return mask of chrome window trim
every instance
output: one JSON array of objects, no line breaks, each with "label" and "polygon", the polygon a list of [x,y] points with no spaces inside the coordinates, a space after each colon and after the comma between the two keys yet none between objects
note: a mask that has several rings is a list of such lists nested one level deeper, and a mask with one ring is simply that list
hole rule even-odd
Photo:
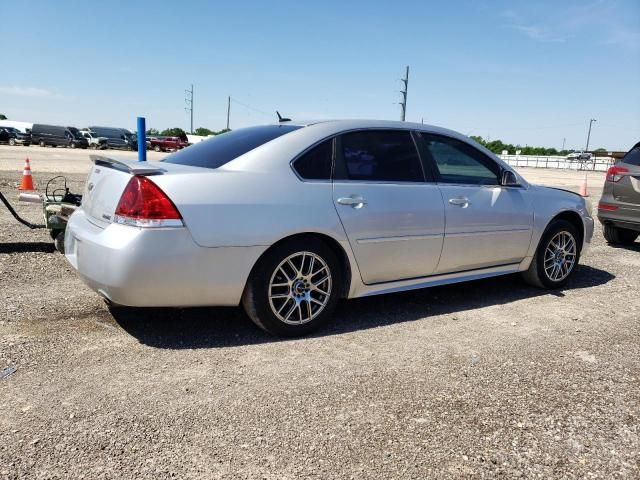
[{"label": "chrome window trim", "polygon": [[[334,136],[334,153],[333,158],[332,181],[334,183],[339,183],[343,182],[365,184],[380,185],[384,184],[391,185],[416,185],[433,184],[436,182],[427,181],[427,177],[421,157],[419,148],[412,133],[414,130],[409,128],[395,127],[396,128],[378,127],[361,127],[342,131]],[[365,180],[343,179],[333,179],[333,173],[335,170],[335,163],[337,159],[337,138],[350,133],[362,132],[363,131],[399,131],[408,133],[414,146],[418,159],[423,178],[422,181],[395,181],[391,180],[383,181]]]},{"label": "chrome window trim", "polygon": [[[307,183],[332,183],[335,159],[335,139],[337,136],[337,134],[332,134],[320,140],[308,147],[304,150],[295,156],[289,163],[290,168],[293,172],[296,177],[302,182]],[[329,179],[306,179],[300,176],[300,175],[295,168],[294,164],[303,156],[326,141],[331,139],[332,143],[332,149],[331,170]]]}]

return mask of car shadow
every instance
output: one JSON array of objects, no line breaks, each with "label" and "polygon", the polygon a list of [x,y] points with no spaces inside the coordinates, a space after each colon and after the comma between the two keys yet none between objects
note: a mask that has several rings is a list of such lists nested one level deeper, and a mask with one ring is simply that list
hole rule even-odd
[{"label": "car shadow", "polygon": [[46,253],[52,253],[56,251],[53,243],[49,242],[14,242],[10,243],[0,243],[0,254],[25,253],[33,252]]},{"label": "car shadow", "polygon": [[[588,266],[579,265],[579,269],[563,291],[547,291],[528,286],[516,275],[512,275],[483,280],[344,301],[339,304],[332,322],[310,337],[320,337],[339,334],[421,319],[426,317],[461,312],[486,306],[506,304],[523,299],[546,295],[563,297],[565,291],[600,286],[615,278],[611,273]],[[115,321],[128,333],[138,339],[140,343],[156,348],[171,349],[192,349],[228,347],[284,341],[288,340],[271,336],[254,326],[240,308],[230,307],[191,308],[183,309],[161,308],[133,308],[109,307]]]}]

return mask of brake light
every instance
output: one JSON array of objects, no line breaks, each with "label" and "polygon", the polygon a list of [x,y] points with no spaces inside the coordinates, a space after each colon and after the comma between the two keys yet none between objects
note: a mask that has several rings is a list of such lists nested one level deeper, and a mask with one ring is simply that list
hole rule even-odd
[{"label": "brake light", "polygon": [[114,219],[116,223],[141,227],[176,227],[183,226],[182,217],[176,207],[166,194],[154,183],[148,178],[144,176],[132,176],[121,196],[115,212]]},{"label": "brake light", "polygon": [[620,208],[618,206],[601,202],[600,204],[599,202],[598,208],[599,210],[608,211],[616,211]]},{"label": "brake light", "polygon": [[626,168],[617,166],[613,166],[608,169],[606,176],[606,181],[613,182],[618,182],[623,178],[623,174],[630,171]]}]

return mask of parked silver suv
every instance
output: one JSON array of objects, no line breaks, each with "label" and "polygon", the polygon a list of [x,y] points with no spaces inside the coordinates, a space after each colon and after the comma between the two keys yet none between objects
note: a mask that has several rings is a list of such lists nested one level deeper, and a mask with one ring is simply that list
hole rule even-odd
[{"label": "parked silver suv", "polygon": [[640,141],[618,162],[608,169],[602,197],[598,206],[598,219],[602,223],[605,239],[612,244],[632,244],[640,234]]}]

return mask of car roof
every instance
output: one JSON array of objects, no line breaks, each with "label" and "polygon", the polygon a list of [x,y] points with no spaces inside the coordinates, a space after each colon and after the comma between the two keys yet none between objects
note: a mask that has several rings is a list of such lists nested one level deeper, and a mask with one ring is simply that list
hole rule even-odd
[{"label": "car roof", "polygon": [[367,128],[377,128],[402,129],[419,130],[451,136],[458,137],[465,136],[457,132],[449,129],[428,124],[413,122],[386,120],[364,119],[322,119],[300,120],[295,119],[283,122],[276,122],[276,124],[283,125],[291,125],[305,127],[316,125],[331,125],[337,130],[346,130]]}]

